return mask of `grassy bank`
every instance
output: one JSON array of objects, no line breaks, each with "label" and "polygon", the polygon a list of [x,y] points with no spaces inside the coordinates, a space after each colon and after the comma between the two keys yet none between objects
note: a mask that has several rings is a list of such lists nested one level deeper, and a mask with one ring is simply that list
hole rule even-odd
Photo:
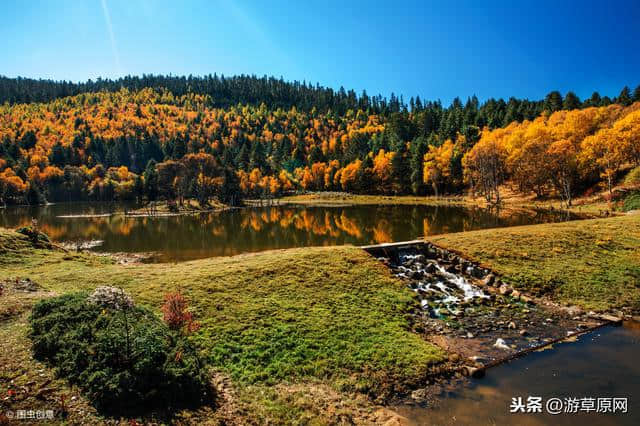
[{"label": "grassy bank", "polygon": [[611,218],[475,231],[431,237],[427,239],[438,245],[455,251],[469,258],[489,266],[515,287],[536,294],[545,294],[562,303],[578,305],[588,309],[604,310],[626,306],[640,310],[640,215],[627,215]]},{"label": "grassy bank", "polygon": [[[320,205],[334,206],[349,205],[445,205],[475,207],[487,207],[487,201],[482,197],[473,197],[469,195],[434,197],[436,196],[398,196],[364,195],[336,192],[314,192],[305,194],[284,197],[272,201],[277,204]],[[507,190],[502,205],[506,209],[544,209],[567,210],[566,206],[558,199],[538,200],[531,196],[527,197],[516,195]],[[602,216],[604,212],[611,211],[612,206],[596,197],[590,198],[580,198],[574,201],[573,205],[568,210],[574,213],[595,216]],[[260,204],[255,201],[249,204]]]},{"label": "grassy bank", "polygon": [[476,205],[473,200],[460,196],[440,197],[402,196],[367,195],[338,192],[314,192],[305,194],[283,197],[273,201],[278,204],[324,205],[334,206],[347,205],[461,205]]},{"label": "grassy bank", "polygon": [[[12,231],[0,230],[0,279],[29,277],[46,291],[58,293],[91,289],[101,285],[120,286],[132,294],[137,301],[158,309],[165,293],[180,289],[191,302],[195,317],[203,326],[193,337],[212,368],[231,378],[241,396],[247,388],[260,389],[272,385],[325,386],[329,391],[383,396],[418,381],[428,372],[429,366],[443,360],[446,354],[410,330],[412,309],[416,309],[416,302],[404,284],[391,276],[384,266],[361,250],[351,247],[311,248],[274,251],[223,258],[214,258],[175,264],[120,265],[107,258],[94,255],[32,249],[26,239]],[[261,407],[251,409],[277,417],[295,411],[303,417],[308,410],[316,411],[308,401],[298,408],[293,407],[301,398],[290,400],[277,393],[264,392]],[[25,329],[16,325],[16,332]]]}]

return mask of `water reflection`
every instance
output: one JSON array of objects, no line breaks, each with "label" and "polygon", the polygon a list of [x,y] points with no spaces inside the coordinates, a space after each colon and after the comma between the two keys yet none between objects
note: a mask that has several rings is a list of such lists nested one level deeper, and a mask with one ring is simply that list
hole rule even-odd
[{"label": "water reflection", "polygon": [[[99,203],[74,203],[35,207],[15,207],[0,211],[0,226],[11,228],[28,225],[32,217],[37,218],[43,230],[55,241],[79,241],[102,240],[103,244],[93,249],[108,252],[138,252],[155,251],[160,253],[162,260],[173,261],[215,256],[223,256],[270,249],[310,246],[352,244],[359,245],[414,239],[421,236],[493,227],[512,226],[566,220],[564,213],[535,210],[520,211],[502,210],[498,212],[474,208],[447,206],[357,206],[333,207],[284,206],[249,208],[187,216],[161,217],[125,217],[121,212],[136,206]],[[94,215],[94,217],[67,217],[75,215]],[[116,214],[105,217],[104,215],[112,212]]]}]

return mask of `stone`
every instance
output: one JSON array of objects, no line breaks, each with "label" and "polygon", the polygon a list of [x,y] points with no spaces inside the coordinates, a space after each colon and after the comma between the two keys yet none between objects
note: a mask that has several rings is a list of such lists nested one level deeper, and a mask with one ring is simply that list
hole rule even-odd
[{"label": "stone", "polygon": [[607,314],[601,314],[596,317],[597,319],[608,322],[615,324],[613,325],[618,325],[622,324],[622,318]]},{"label": "stone", "polygon": [[516,329],[516,325],[515,322],[511,321],[511,323],[510,321],[507,327],[509,329]]},{"label": "stone", "polygon": [[496,279],[495,275],[493,274],[488,274],[482,281],[483,284],[487,286],[492,286],[494,283]]},{"label": "stone", "polygon": [[512,290],[510,287],[505,284],[503,284],[499,287],[499,291],[501,295],[507,295],[511,294]]},{"label": "stone", "polygon": [[479,378],[483,377],[484,375],[484,369],[471,366],[464,366],[462,370],[463,375],[468,377]]},{"label": "stone", "polygon": [[420,389],[413,391],[411,394],[411,398],[415,400],[423,400],[426,398],[427,394],[426,389]]},{"label": "stone", "polygon": [[423,273],[420,271],[412,271],[408,273],[408,277],[415,280],[419,279],[423,277]]},{"label": "stone", "polygon": [[450,361],[455,363],[459,361],[460,361],[460,355],[456,353],[453,353],[449,355],[449,359]]},{"label": "stone", "polygon": [[472,269],[471,274],[474,278],[479,279],[483,278],[485,275],[482,269],[477,267],[472,267]]},{"label": "stone", "polygon": [[434,263],[430,262],[426,265],[425,270],[426,272],[432,274],[436,272],[437,270],[437,269]]},{"label": "stone", "polygon": [[499,349],[506,350],[511,350],[511,349],[506,343],[504,339],[500,338],[498,338],[494,344],[493,346]]},{"label": "stone", "polygon": [[519,291],[515,290],[514,290],[511,295],[513,298],[518,299],[520,298],[521,294]]},{"label": "stone", "polygon": [[475,337],[473,333],[469,332],[467,332],[466,337],[469,339],[473,339]]},{"label": "stone", "polygon": [[576,306],[567,306],[569,307],[565,307],[561,308],[568,316],[573,317],[583,314],[583,310],[580,308]]},{"label": "stone", "polygon": [[522,331],[521,329],[519,333],[520,335],[520,336],[524,337],[529,335],[528,331],[526,329],[522,329]]}]

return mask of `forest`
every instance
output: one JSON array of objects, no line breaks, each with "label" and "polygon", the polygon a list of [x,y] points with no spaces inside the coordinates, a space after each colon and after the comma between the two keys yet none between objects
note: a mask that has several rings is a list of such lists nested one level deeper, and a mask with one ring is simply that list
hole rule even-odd
[{"label": "forest", "polygon": [[640,85],[633,91],[626,87],[613,99],[595,93],[583,102],[573,93],[550,92],[542,101],[490,99],[482,103],[474,96],[464,102],[456,97],[449,106],[412,97],[408,103],[392,94],[390,99],[347,91],[265,77],[243,76],[227,78],[215,75],[204,77],[147,76],[76,83],[0,77],[0,188],[0,205],[85,200],[167,200],[180,202],[191,197],[205,204],[214,198],[233,206],[246,197],[275,197],[298,190],[386,194],[441,195],[472,191],[493,203],[500,202],[500,186],[508,181],[523,194],[560,197],[570,206],[573,197],[598,185],[610,191],[621,169],[640,164]]}]

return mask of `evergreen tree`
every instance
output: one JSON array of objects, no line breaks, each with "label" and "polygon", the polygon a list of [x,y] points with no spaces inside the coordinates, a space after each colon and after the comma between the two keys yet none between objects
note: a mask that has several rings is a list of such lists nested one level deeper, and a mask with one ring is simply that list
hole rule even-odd
[{"label": "evergreen tree", "polygon": [[266,161],[263,143],[259,141],[253,142],[253,144],[249,158],[249,170],[256,168],[263,170],[268,173],[265,169],[267,164]]},{"label": "evergreen tree", "polygon": [[588,101],[584,102],[588,105],[586,106],[597,107],[602,105],[602,100],[600,94],[596,91],[592,93],[592,94]]},{"label": "evergreen tree", "polygon": [[618,104],[619,103],[625,106],[629,106],[632,102],[630,90],[626,85],[621,91],[616,100]]},{"label": "evergreen tree", "polygon": [[581,102],[577,95],[570,91],[567,93],[563,102],[563,109],[568,110],[572,110],[577,109],[581,107]]},{"label": "evergreen tree", "polygon": [[563,107],[563,99],[561,94],[557,91],[552,91],[545,97],[544,104],[544,110],[550,112],[550,113],[561,110]]},{"label": "evergreen tree", "polygon": [[393,181],[394,191],[397,194],[406,193],[409,186],[410,170],[408,162],[406,145],[404,144],[399,145],[391,161],[391,172]]},{"label": "evergreen tree", "polygon": [[411,155],[410,164],[411,174],[410,178],[411,182],[411,189],[414,194],[419,195],[424,195],[426,191],[423,179],[423,160],[428,148],[427,143],[424,137],[420,136],[414,140],[411,145]]},{"label": "evergreen tree", "polygon": [[158,182],[158,173],[156,167],[156,163],[153,159],[148,162],[143,175],[143,191],[149,201],[156,201],[159,193]]},{"label": "evergreen tree", "polygon": [[248,170],[250,163],[250,154],[247,141],[243,141],[239,151],[236,157],[235,162],[238,168],[244,170]]},{"label": "evergreen tree", "polygon": [[356,185],[360,193],[369,194],[375,193],[376,191],[374,187],[373,162],[370,155],[366,155],[360,164],[357,175],[357,183]]},{"label": "evergreen tree", "polygon": [[236,206],[241,205],[242,201],[239,180],[236,174],[233,170],[229,168],[225,168],[223,174],[223,181],[220,192],[219,199],[221,202],[232,206]]},{"label": "evergreen tree", "polygon": [[633,99],[632,97],[633,102],[640,102],[640,85],[638,85],[635,89],[633,93]]},{"label": "evergreen tree", "polygon": [[64,167],[67,163],[66,152],[64,148],[60,142],[56,142],[51,149],[51,152],[49,156],[49,163],[60,168]]}]

